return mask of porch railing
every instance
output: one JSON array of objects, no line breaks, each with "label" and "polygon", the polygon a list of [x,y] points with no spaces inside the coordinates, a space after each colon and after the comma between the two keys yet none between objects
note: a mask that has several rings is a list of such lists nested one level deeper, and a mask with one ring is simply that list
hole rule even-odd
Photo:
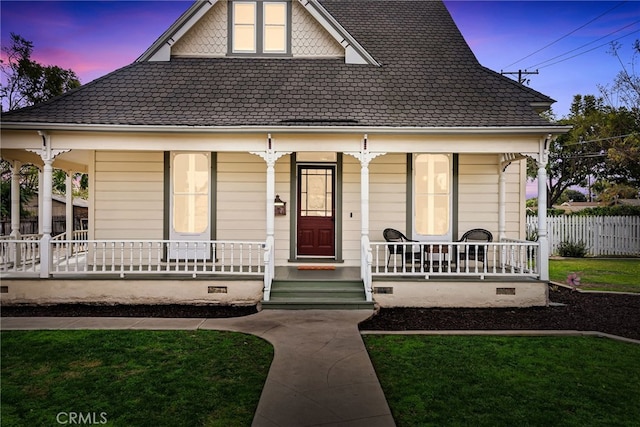
[{"label": "porch railing", "polygon": [[20,240],[16,240],[9,236],[3,236],[0,239],[0,272],[6,272],[15,273],[23,275],[37,275],[40,265],[40,235],[22,235]]},{"label": "porch railing", "polygon": [[[122,277],[129,275],[153,274],[206,275],[253,275],[260,276],[265,274],[265,243],[256,241],[206,241],[132,240],[66,240],[56,237],[50,241],[51,262],[48,272],[52,275],[118,275]],[[42,243],[38,235],[22,236],[20,240],[4,238],[0,240],[0,273],[21,276],[38,275],[43,271],[40,256]]]},{"label": "porch railing", "polygon": [[159,241],[143,240],[60,240],[51,242],[53,260],[51,270],[51,274],[117,274],[121,276],[139,274],[187,274],[192,276],[217,274],[240,275],[263,275],[265,270],[264,265],[265,242],[227,241],[175,241],[163,240]]},{"label": "porch railing", "polygon": [[[439,243],[411,242],[404,243],[376,242],[371,242],[372,254],[372,263],[371,270],[373,276],[410,276],[427,277],[454,276],[493,277],[538,277],[537,261],[538,243],[529,241],[506,239],[499,242],[443,242]],[[482,257],[472,255],[482,253]]]}]

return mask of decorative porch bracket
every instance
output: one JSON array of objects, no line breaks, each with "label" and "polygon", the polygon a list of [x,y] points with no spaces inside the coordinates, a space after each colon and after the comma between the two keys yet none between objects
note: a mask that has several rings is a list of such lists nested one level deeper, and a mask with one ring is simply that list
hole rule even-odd
[{"label": "decorative porch bracket", "polygon": [[42,138],[42,148],[35,150],[28,150],[40,156],[44,162],[43,171],[42,189],[39,192],[43,193],[43,199],[42,215],[43,219],[42,226],[42,236],[40,248],[40,278],[49,278],[52,260],[50,243],[52,230],[52,201],[53,169],[52,165],[55,157],[62,153],[71,151],[67,149],[52,149],[50,136],[47,132],[41,131],[37,132]]},{"label": "decorative porch bracket", "polygon": [[269,271],[265,273],[265,284],[264,297],[265,301],[269,300],[271,281],[274,276],[275,270],[274,260],[275,228],[275,215],[274,211],[275,189],[275,164],[278,159],[283,156],[292,152],[279,152],[274,149],[274,142],[270,133],[268,134],[266,150],[258,152],[250,152],[250,154],[256,155],[265,160],[267,166],[266,177],[266,253],[270,254],[270,261],[267,267]]},{"label": "decorative porch bracket", "polygon": [[369,163],[375,158],[386,154],[386,152],[371,152],[368,148],[368,135],[364,134],[360,152],[345,152],[343,153],[355,157],[361,163],[361,246],[362,250],[360,263],[361,267],[361,277],[366,285],[367,289],[365,289],[367,301],[371,301],[372,297],[371,282],[370,278],[371,274],[371,270],[367,263],[370,255],[369,232],[369,207],[370,203],[369,196],[370,191],[369,184]]}]

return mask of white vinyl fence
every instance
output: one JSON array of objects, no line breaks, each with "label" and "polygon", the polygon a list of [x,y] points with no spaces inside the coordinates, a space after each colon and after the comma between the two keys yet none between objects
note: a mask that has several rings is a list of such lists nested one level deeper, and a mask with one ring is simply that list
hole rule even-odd
[{"label": "white vinyl fence", "polygon": [[[547,218],[550,254],[558,255],[558,246],[561,242],[584,243],[586,247],[588,256],[605,256],[609,255],[624,256],[640,256],[640,216],[578,216],[568,215]],[[537,232],[537,216],[527,216],[527,229],[528,235]]]}]

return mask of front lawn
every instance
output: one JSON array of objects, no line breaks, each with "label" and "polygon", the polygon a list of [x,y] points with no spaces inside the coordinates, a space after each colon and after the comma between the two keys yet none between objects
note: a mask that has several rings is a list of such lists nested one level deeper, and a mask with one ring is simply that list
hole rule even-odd
[{"label": "front lawn", "polygon": [[635,292],[640,293],[640,259],[601,259],[579,258],[566,258],[564,259],[551,259],[549,262],[549,268],[550,280],[561,283],[567,283],[567,276],[571,273],[578,273],[581,279],[581,284],[580,289],[589,290],[614,291],[625,292]]},{"label": "front lawn", "polygon": [[246,426],[251,424],[273,355],[273,347],[259,338],[244,334],[214,331],[10,331],[1,333],[2,426],[38,426],[80,423],[125,426]]},{"label": "front lawn", "polygon": [[640,345],[592,337],[511,337],[364,335],[363,338],[398,426],[636,426],[640,418]]}]

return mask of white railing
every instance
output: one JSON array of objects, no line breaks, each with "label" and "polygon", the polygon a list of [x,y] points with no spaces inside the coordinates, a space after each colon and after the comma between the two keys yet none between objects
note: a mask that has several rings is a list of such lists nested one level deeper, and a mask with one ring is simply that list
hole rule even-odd
[{"label": "white railing", "polygon": [[446,276],[474,276],[483,279],[488,276],[495,277],[538,277],[537,262],[538,242],[505,239],[500,242],[448,242],[436,243],[414,242],[401,243],[393,242],[371,242],[372,262],[371,270],[373,276],[416,276],[428,278]]},{"label": "white railing", "polygon": [[373,300],[372,277],[372,260],[373,260],[370,240],[369,240],[368,236],[363,236],[361,243],[361,277],[363,281],[365,293],[366,300],[370,302]]},{"label": "white railing", "polygon": [[270,295],[271,287],[275,274],[275,256],[274,239],[270,236],[265,243],[265,248],[263,256],[264,258],[264,282],[263,297],[264,301],[270,301]]},{"label": "white railing", "polygon": [[199,275],[263,275],[265,271],[264,258],[265,246],[264,242],[227,241],[212,241],[200,242],[192,241],[106,240],[58,240],[51,242],[52,250],[51,275],[68,274],[88,275],[97,274],[118,274],[121,278],[127,275],[154,274],[186,274],[195,277]]},{"label": "white railing", "polygon": [[26,239],[17,240],[4,238],[0,239],[0,272],[5,273],[14,273],[24,275],[38,274],[40,263],[40,241],[33,237],[37,235],[25,235]]},{"label": "white railing", "polygon": [[[547,218],[549,249],[550,254],[558,254],[558,247],[562,242],[583,243],[587,250],[587,254],[593,256],[605,256],[609,255],[620,256],[640,256],[640,216],[588,216],[566,215]],[[538,231],[537,216],[527,216],[527,231],[532,234]]]}]

